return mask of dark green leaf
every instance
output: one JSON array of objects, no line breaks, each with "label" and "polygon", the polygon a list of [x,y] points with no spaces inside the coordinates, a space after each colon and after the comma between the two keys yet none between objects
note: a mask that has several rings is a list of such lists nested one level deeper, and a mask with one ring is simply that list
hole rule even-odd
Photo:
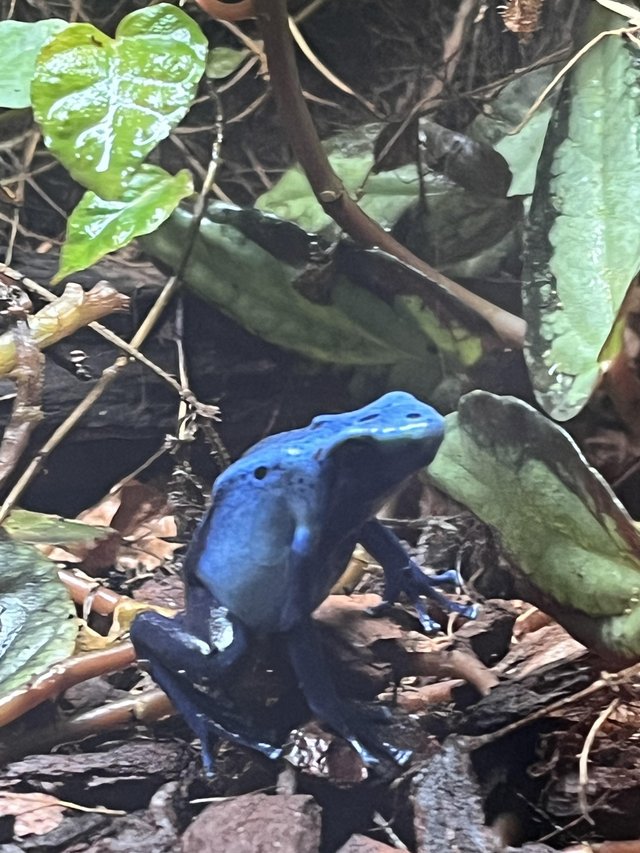
[{"label": "dark green leaf", "polygon": [[611,657],[633,659],[640,655],[640,536],[633,522],[601,476],[590,467],[568,434],[521,400],[476,391],[461,398],[458,414],[448,415],[445,439],[427,475],[440,488],[471,509],[480,518],[498,531],[502,544],[519,571],[529,599],[541,605],[580,640]]},{"label": "dark green leaf", "polygon": [[[419,273],[379,250],[351,251],[347,246],[330,252],[326,243],[315,235],[309,235],[293,224],[255,210],[245,211],[218,203],[210,205],[183,276],[191,288],[249,330],[270,342],[323,362],[346,365],[403,365],[402,376],[407,377],[409,362],[420,381],[408,384],[403,380],[403,387],[424,388],[423,377],[432,377],[443,353],[468,365],[476,362],[483,350],[484,325],[441,287],[426,288]],[[192,214],[179,208],[158,231],[144,239],[145,250],[174,267],[180,258]],[[434,340],[442,353],[435,352]]]},{"label": "dark green leaf", "polygon": [[[275,344],[303,353],[308,357],[339,364],[390,364],[409,358],[421,361],[428,357],[428,343],[413,323],[399,322],[390,306],[370,293],[354,287],[342,277],[329,282],[328,296],[315,298],[304,293],[309,269],[280,260],[279,252],[274,254],[246,237],[236,224],[231,225],[225,205],[213,204],[203,220],[184,274],[185,281],[194,290],[252,332]],[[166,263],[177,264],[183,250],[185,236],[191,221],[191,214],[179,208],[159,230],[144,240],[145,248]],[[257,216],[263,218],[263,231],[267,233],[269,224],[277,242],[285,228],[298,233],[298,242],[311,254],[318,249],[318,238],[311,239],[292,224],[249,210],[249,220],[255,232]],[[262,243],[268,238],[264,233]]]}]

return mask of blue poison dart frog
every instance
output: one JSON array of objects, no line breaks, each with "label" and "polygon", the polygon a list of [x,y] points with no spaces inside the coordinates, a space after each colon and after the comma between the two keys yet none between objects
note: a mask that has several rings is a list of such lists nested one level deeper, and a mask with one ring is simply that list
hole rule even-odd
[{"label": "blue poison dart frog", "polygon": [[136,617],[130,634],[139,657],[149,660],[151,673],[202,742],[204,767],[212,773],[212,751],[218,736],[249,746],[275,759],[282,749],[264,740],[228,702],[218,700],[225,682],[257,637],[274,634],[282,635],[298,683],[312,712],[350,743],[369,767],[377,764],[380,753],[402,764],[411,755],[375,738],[364,715],[338,696],[311,616],[343,572],[358,541],[382,565],[385,577],[385,605],[394,602],[402,591],[414,603],[424,626],[434,628],[420,596],[435,600],[442,609],[473,617],[473,609],[449,601],[410,559],[396,536],[375,518],[376,512],[408,476],[431,462],[444,436],[444,419],[437,411],[405,392],[393,392],[356,411],[315,417],[309,426],[270,437],[253,446],[215,481],[212,506],[199,526],[185,559],[186,608],[173,619],[147,610]]}]

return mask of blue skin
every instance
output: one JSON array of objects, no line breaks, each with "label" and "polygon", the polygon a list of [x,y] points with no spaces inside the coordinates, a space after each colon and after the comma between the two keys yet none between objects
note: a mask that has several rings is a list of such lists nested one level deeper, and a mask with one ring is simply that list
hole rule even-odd
[{"label": "blue skin", "polygon": [[376,765],[380,752],[403,764],[410,755],[374,738],[365,719],[337,695],[311,616],[342,574],[358,541],[383,566],[385,577],[384,606],[390,606],[403,591],[416,606],[423,625],[430,631],[434,626],[419,596],[432,598],[444,609],[474,616],[473,609],[450,603],[408,556],[396,536],[375,519],[375,514],[409,475],[431,462],[444,436],[444,419],[432,408],[404,392],[393,392],[356,411],[315,417],[309,426],[267,438],[253,447],[219,477],[214,485],[212,506],[199,527],[185,559],[186,611],[171,619],[154,612],[142,612],[132,624],[131,637],[139,657],[148,659],[153,677],[166,692],[202,743],[206,771],[213,772],[212,750],[218,735],[256,749],[275,759],[282,750],[265,741],[223,695],[225,681],[257,635],[282,634],[295,674],[312,713],[349,741],[369,767]]}]

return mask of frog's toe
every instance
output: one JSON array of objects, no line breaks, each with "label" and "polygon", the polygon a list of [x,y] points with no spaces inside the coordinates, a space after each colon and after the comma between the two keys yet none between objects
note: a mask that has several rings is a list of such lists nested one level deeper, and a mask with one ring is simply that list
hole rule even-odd
[{"label": "frog's toe", "polygon": [[400,749],[386,742],[382,741],[381,744],[382,747],[398,766],[403,767],[409,763],[413,755],[413,751],[408,749]]},{"label": "frog's toe", "polygon": [[353,730],[356,733],[346,738],[360,756],[364,764],[369,768],[374,769],[382,764],[382,759],[386,759],[401,767],[405,766],[410,760],[413,754],[411,750],[395,747],[385,739],[377,737],[366,722],[363,727],[362,720],[360,725],[354,725]]},{"label": "frog's toe", "polygon": [[[406,765],[412,756],[412,751],[395,747],[387,741],[376,736],[371,727],[372,720],[367,708],[364,712],[359,708],[356,713],[351,707],[348,712],[342,712],[339,720],[324,719],[334,730],[348,741],[360,757],[367,768],[372,769],[380,768],[384,759],[390,760],[400,766]],[[389,723],[388,718],[383,721]]]},{"label": "frog's toe", "polygon": [[434,575],[430,575],[429,579],[432,584],[440,586],[447,585],[453,585],[460,588],[463,584],[463,580],[459,572],[455,569],[448,569],[450,570],[441,571]]}]

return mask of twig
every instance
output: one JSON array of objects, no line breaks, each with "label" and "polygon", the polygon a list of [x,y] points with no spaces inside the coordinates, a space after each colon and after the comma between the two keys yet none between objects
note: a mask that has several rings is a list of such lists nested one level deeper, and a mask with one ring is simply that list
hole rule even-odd
[{"label": "twig", "polygon": [[75,571],[60,569],[58,573],[59,578],[65,585],[74,603],[83,607],[89,602],[90,606],[85,614],[85,619],[89,612],[94,612],[102,616],[110,616],[120,604],[131,604],[131,598],[117,593],[107,587],[102,586],[94,579]]},{"label": "twig", "polygon": [[579,702],[588,697],[604,689],[611,689],[615,690],[617,686],[638,677],[640,670],[640,664],[635,664],[616,673],[603,673],[603,677],[577,693],[567,696],[497,730],[483,735],[473,736],[464,736],[465,747],[471,751],[501,739],[506,736],[568,705]]},{"label": "twig", "polygon": [[384,818],[378,811],[375,811],[372,816],[373,824],[382,831],[388,841],[394,848],[406,851],[410,850],[409,849],[394,832],[389,821]]},{"label": "twig", "polygon": [[4,485],[16,466],[27,445],[32,432],[42,418],[41,400],[43,384],[44,357],[34,341],[27,321],[25,312],[21,310],[22,316],[16,322],[13,333],[17,364],[11,374],[16,384],[16,395],[10,419],[5,429],[0,448],[0,489]]},{"label": "twig", "polygon": [[593,826],[594,822],[589,813],[588,808],[587,792],[588,782],[588,760],[590,751],[598,731],[608,718],[616,709],[620,703],[619,697],[615,697],[603,711],[598,716],[591,727],[586,737],[580,753],[579,762],[579,784],[578,801],[581,812],[587,822]]},{"label": "twig", "polygon": [[[87,326],[128,355],[142,364],[161,378],[195,409],[199,414],[205,417],[213,418],[218,411],[217,407],[205,404],[199,401],[193,391],[188,387],[180,385],[176,379],[126,341],[97,321],[90,322]],[[48,302],[53,302],[57,297],[49,290],[33,280],[23,275],[14,269],[0,263],[0,275],[4,275],[19,283],[21,287],[36,294]]]},{"label": "twig", "polygon": [[[79,284],[70,282],[66,286],[63,294],[55,298],[29,319],[29,324],[34,341],[40,349],[50,346],[100,317],[115,311],[126,310],[129,305],[129,299],[103,282],[99,282],[89,291],[85,292]],[[0,373],[5,374],[10,372],[17,364],[15,345],[11,333],[0,334]],[[20,284],[23,278],[13,270],[0,263],[0,281],[7,278],[12,286],[17,280]]]},{"label": "twig", "polygon": [[11,691],[0,698],[0,726],[6,725],[45,701],[54,699],[67,689],[90,678],[118,671],[135,662],[136,654],[132,644],[127,641],[108,649],[77,655],[55,664],[24,687]]},{"label": "twig", "polygon": [[435,77],[430,84],[425,95],[416,103],[394,132],[378,154],[378,160],[382,161],[402,135],[415,116],[439,105],[441,96],[444,90],[453,78],[461,56],[461,48],[463,36],[469,19],[474,12],[477,4],[471,0],[463,0],[456,12],[452,27],[443,43],[441,64],[445,72],[439,77]]},{"label": "twig", "polygon": [[372,103],[355,91],[334,74],[313,52],[293,18],[289,16],[289,27],[291,34],[299,49],[316,70],[335,87],[342,92],[351,96],[357,100],[368,110],[380,120],[383,116]]}]

